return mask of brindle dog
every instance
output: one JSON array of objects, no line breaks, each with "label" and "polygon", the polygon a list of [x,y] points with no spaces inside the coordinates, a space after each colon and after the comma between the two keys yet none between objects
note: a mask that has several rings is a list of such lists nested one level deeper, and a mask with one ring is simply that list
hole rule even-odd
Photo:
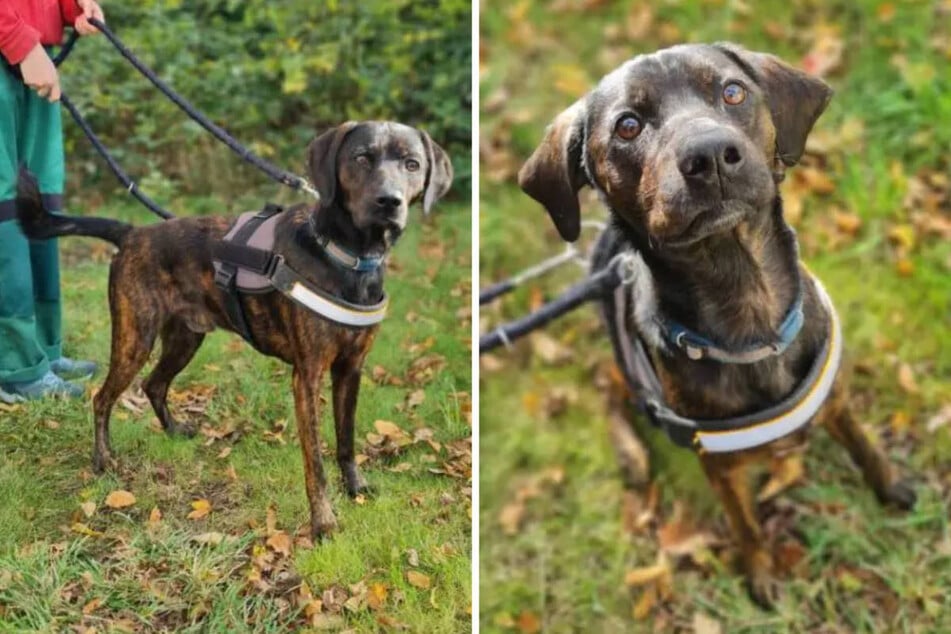
[{"label": "brindle dog", "polygon": [[[633,249],[640,254],[652,281],[647,316],[628,315],[630,329],[647,343],[668,404],[680,415],[701,419],[725,418],[760,411],[786,398],[807,374],[829,331],[830,318],[798,256],[795,234],[784,220],[777,184],[803,154],[807,135],[832,96],[829,86],[770,55],[750,52],[730,44],[678,46],[632,59],[602,79],[596,88],[558,117],[519,174],[522,189],[545,206],[563,239],[576,240],[580,230],[579,190],[586,185],[595,189],[611,212],[612,226],[594,268],[602,266],[617,252]],[[768,606],[778,594],[771,555],[765,543],[748,480],[750,462],[803,447],[804,431],[750,451],[699,455],[707,477],[723,503],[741,552],[753,599]],[[871,443],[849,410],[843,377],[819,414],[833,438],[846,448],[881,502],[907,509],[916,501],[913,490],[897,480],[885,455]],[[673,319],[723,347],[734,349],[777,342],[777,330],[803,282],[805,326],[783,354],[745,365],[693,359],[665,345],[648,313]],[[626,485],[637,491],[648,482],[647,461],[629,424],[612,424],[615,446],[631,448],[620,458]],[[613,300],[607,299],[605,309],[613,316]]]},{"label": "brindle dog", "polygon": [[[215,286],[211,245],[224,236],[235,219],[222,216],[180,218],[137,228],[114,220],[50,215],[44,210],[34,179],[23,173],[17,199],[19,218],[26,234],[36,239],[78,234],[105,239],[120,247],[111,264],[109,290],[113,344],[108,375],[94,399],[95,435],[93,464],[97,473],[113,465],[108,426],[113,405],[146,362],[157,337],[162,341],[162,355],[142,386],[166,432],[192,435],[193,430],[175,421],[165,401],[171,380],[190,362],[208,332],[220,328],[236,331],[228,316],[221,291]],[[330,259],[314,239],[317,232],[356,254],[375,257],[386,253],[406,227],[409,204],[421,199],[425,212],[449,190],[453,171],[447,154],[424,132],[394,122],[349,122],[320,135],[309,146],[309,172],[322,197],[319,207],[298,206],[284,212],[276,228],[274,250],[313,286],[353,304],[374,304],[382,298],[384,266],[370,272],[347,271]],[[350,327],[324,319],[276,291],[242,296],[248,324],[258,350],[293,365],[293,392],[311,514],[311,535],[317,539],[336,529],[336,520],[326,493],[327,482],[319,450],[320,386],[330,370],[338,462],[348,494],[354,496],[368,487],[354,460],[354,419],[362,367],[379,327]]]}]

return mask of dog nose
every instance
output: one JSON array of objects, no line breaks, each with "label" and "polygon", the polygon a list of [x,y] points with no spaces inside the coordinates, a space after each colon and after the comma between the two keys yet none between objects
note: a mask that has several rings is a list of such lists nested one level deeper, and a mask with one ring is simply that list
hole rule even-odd
[{"label": "dog nose", "polygon": [[691,141],[682,148],[679,159],[679,168],[684,177],[697,181],[712,181],[718,173],[721,177],[733,174],[742,166],[744,161],[743,156],[735,140],[727,136],[715,135],[705,135]]},{"label": "dog nose", "polygon": [[388,194],[377,197],[376,201],[377,205],[382,208],[389,210],[395,209],[401,205],[403,201],[402,195],[397,194]]}]

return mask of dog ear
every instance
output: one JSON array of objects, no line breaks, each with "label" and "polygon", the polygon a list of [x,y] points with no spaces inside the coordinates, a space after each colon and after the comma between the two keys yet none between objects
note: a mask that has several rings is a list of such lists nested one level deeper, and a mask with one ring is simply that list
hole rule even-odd
[{"label": "dog ear", "polygon": [[348,121],[323,133],[314,139],[308,147],[307,162],[311,181],[320,194],[322,206],[332,204],[336,195],[337,173],[337,157],[340,147],[348,133],[354,129],[358,124],[352,121]]},{"label": "dog ear", "polygon": [[577,192],[589,182],[582,166],[585,106],[583,98],[557,116],[547,129],[543,140],[519,171],[518,180],[521,189],[545,207],[562,238],[573,243],[580,235],[580,207]]},{"label": "dog ear", "polygon": [[420,131],[421,138],[426,152],[427,167],[425,187],[423,197],[423,209],[424,215],[428,215],[433,205],[449,191],[453,178],[453,169],[451,161],[446,152],[437,144],[431,138],[426,132]]},{"label": "dog ear", "polygon": [[758,85],[762,87],[766,96],[776,132],[777,157],[787,166],[794,166],[803,154],[807,137],[817,119],[825,109],[832,97],[834,91],[822,80],[793,67],[773,55],[748,51],[729,43],[721,43],[716,46],[751,75]]}]

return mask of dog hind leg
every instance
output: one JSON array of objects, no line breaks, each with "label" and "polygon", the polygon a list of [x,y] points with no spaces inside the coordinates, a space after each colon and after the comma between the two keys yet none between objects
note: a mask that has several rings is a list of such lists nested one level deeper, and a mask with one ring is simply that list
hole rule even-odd
[{"label": "dog hind leg", "polygon": [[[147,306],[136,306],[135,299],[110,285],[110,300],[112,323],[112,340],[109,370],[106,379],[93,400],[95,431],[93,458],[93,470],[98,473],[113,465],[109,436],[109,418],[115,402],[148,360],[156,337],[156,312]],[[118,277],[114,269],[113,278]]]},{"label": "dog hind leg", "polygon": [[178,433],[189,437],[194,435],[194,429],[176,421],[169,410],[167,403],[167,395],[170,384],[176,375],[187,366],[203,342],[205,335],[191,330],[180,320],[172,319],[165,324],[161,331],[162,352],[158,363],[142,385],[165,432],[170,435]]}]

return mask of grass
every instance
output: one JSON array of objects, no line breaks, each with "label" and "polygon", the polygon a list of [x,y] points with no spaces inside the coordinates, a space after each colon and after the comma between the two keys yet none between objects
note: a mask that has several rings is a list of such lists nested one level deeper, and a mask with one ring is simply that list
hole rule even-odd
[{"label": "grass", "polygon": [[[204,431],[192,440],[165,437],[140,392],[128,392],[112,416],[112,440],[121,467],[114,473],[96,477],[90,473],[92,430],[89,399],[3,406],[0,414],[0,631],[80,631],[277,632],[309,625],[323,630],[453,632],[467,629],[471,613],[469,411],[470,212],[467,204],[447,203],[436,210],[434,221],[423,223],[413,209],[414,222],[394,252],[387,287],[391,297],[390,313],[369,356],[358,406],[357,451],[369,457],[362,468],[377,494],[353,502],[343,492],[333,455],[333,422],[328,406],[321,427],[332,502],[342,531],[316,547],[307,543],[308,511],[290,387],[290,367],[259,354],[230,333],[213,333],[173,386],[172,407]],[[107,365],[110,331],[106,294],[108,249],[92,240],[63,239],[66,353]],[[392,421],[409,434],[429,429],[434,443],[414,442],[392,455],[377,450],[366,438],[377,420]],[[147,221],[142,209],[110,204],[95,211],[97,215]],[[412,382],[408,372],[413,361],[425,356],[444,365]],[[113,510],[104,503],[109,492],[126,489],[137,498],[133,506]],[[174,209],[211,213],[215,200],[180,200]],[[197,499],[211,503],[210,515],[188,519]],[[421,404],[407,405],[408,395],[419,389],[424,394]],[[250,196],[234,208],[253,208],[261,204]],[[94,510],[88,518],[80,504],[92,502]],[[102,381],[102,373],[89,384],[87,395]]]},{"label": "grass", "polygon": [[[481,365],[480,566],[480,618],[485,632],[596,632],[708,631],[739,632],[941,632],[951,630],[950,589],[951,434],[947,425],[926,426],[951,404],[951,338],[947,313],[951,286],[951,242],[919,229],[922,214],[949,220],[948,188],[951,102],[948,68],[949,35],[946,3],[769,1],[753,4],[718,1],[688,3],[562,2],[552,6],[533,1],[482,9],[482,82],[480,222],[481,286],[507,276],[560,249],[558,238],[541,208],[518,190],[513,174],[539,141],[544,126],[608,71],[631,56],[677,42],[730,40],[795,61],[820,40],[843,43],[841,60],[828,78],[837,93],[812,138],[830,145],[790,172],[784,190],[788,209],[801,202],[801,217],[796,222],[805,261],[826,284],[844,321],[856,408],[866,427],[913,480],[920,499],[914,511],[902,515],[879,507],[844,453],[822,432],[815,433],[806,459],[807,483],[782,499],[773,517],[791,515],[795,521],[767,528],[797,560],[774,612],[762,612],[749,601],[732,561],[733,548],[702,549],[676,567],[671,596],[659,601],[652,587],[627,587],[625,574],[656,563],[660,539],[653,531],[632,535],[622,519],[622,492],[608,435],[603,378],[611,362],[610,348],[590,307],[550,325],[546,332],[567,350],[567,363],[549,362],[530,341],[493,355]],[[724,517],[694,459],[639,421],[637,426],[649,446],[659,500],[658,523],[667,527],[684,523],[728,540]],[[531,303],[554,295],[579,275],[567,268],[482,311],[483,331],[501,320],[523,314]],[[937,182],[935,209],[907,197],[922,181]],[[583,218],[604,218],[606,212],[589,192],[583,198]],[[827,174],[834,186],[817,191],[804,175]],[[722,630],[702,629],[712,618]]]}]

